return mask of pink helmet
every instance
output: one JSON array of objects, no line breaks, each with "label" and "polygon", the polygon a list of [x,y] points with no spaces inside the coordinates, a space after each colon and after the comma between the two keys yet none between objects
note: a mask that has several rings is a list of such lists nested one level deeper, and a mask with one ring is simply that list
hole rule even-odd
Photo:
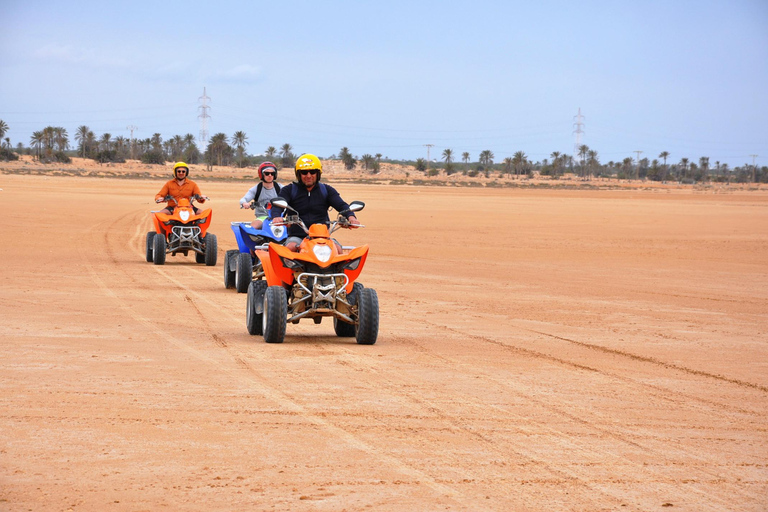
[{"label": "pink helmet", "polygon": [[274,181],[276,181],[277,177],[277,169],[274,163],[273,163],[269,161],[264,161],[266,162],[261,163],[258,168],[258,174],[259,178],[263,181],[264,177],[263,176],[263,170],[271,168],[275,171]]}]

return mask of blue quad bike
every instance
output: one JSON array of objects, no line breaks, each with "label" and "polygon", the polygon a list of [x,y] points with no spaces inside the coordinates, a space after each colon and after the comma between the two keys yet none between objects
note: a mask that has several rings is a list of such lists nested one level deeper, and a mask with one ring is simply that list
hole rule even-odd
[{"label": "blue quad bike", "polygon": [[267,250],[269,242],[284,243],[287,238],[287,228],[282,225],[272,225],[272,218],[267,218],[260,229],[253,228],[249,222],[231,222],[231,228],[235,235],[238,246],[238,250],[228,250],[225,255],[224,270],[224,284],[227,289],[236,288],[238,293],[246,293],[251,282],[263,278],[264,274],[259,258],[254,254],[257,249]]}]

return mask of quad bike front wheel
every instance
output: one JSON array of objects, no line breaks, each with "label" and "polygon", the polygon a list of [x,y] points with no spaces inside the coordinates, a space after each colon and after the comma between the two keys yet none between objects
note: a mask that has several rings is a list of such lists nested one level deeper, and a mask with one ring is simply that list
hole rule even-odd
[{"label": "quad bike front wheel", "polygon": [[153,262],[153,250],[154,238],[157,232],[151,231],[147,233],[146,240],[146,262]]},{"label": "quad bike front wheel", "polygon": [[[355,324],[351,324],[343,321],[336,317],[334,317],[333,321],[335,334],[339,337],[355,337],[357,329]],[[358,302],[361,293],[364,288],[363,284],[355,281],[352,292],[347,297],[348,302],[353,306]]]},{"label": "quad bike front wheel", "polygon": [[259,335],[263,333],[263,318],[264,296],[267,289],[267,285],[265,281],[254,281],[249,285],[247,293],[246,327],[250,335]]},{"label": "quad bike front wheel", "polygon": [[207,266],[215,266],[217,261],[217,254],[218,248],[216,235],[209,233],[204,237],[205,248],[205,252],[204,261]]},{"label": "quad bike front wheel", "polygon": [[236,257],[239,252],[238,250],[229,250],[225,252],[224,273],[224,280],[225,288],[230,289],[235,288],[236,284],[235,275],[235,268],[230,268],[232,264],[232,258]]},{"label": "quad bike front wheel", "polygon": [[357,298],[359,321],[356,336],[356,340],[358,344],[371,345],[375,343],[377,339],[379,323],[379,307],[377,295],[375,290],[370,288],[364,288]]},{"label": "quad bike front wheel", "polygon": [[[285,335],[287,320],[287,307],[285,290],[280,286],[271,286],[266,289],[264,297],[263,318],[263,334],[265,342],[270,343],[283,343]],[[262,281],[254,281],[257,283]]]},{"label": "quad bike front wheel", "polygon": [[246,293],[252,280],[253,272],[253,264],[250,254],[244,253],[237,253],[236,258],[235,278],[236,288],[238,293]]},{"label": "quad bike front wheel", "polygon": [[166,260],[166,242],[165,237],[161,234],[157,234],[153,239],[153,261],[155,265],[163,265]]}]

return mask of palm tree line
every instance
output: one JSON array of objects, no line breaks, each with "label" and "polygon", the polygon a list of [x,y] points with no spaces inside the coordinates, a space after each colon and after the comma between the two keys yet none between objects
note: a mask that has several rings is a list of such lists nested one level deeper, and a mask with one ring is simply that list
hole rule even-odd
[{"label": "palm tree line", "polygon": [[[449,175],[459,172],[470,177],[483,176],[489,177],[493,172],[518,178],[530,177],[535,173],[557,179],[569,172],[585,181],[597,178],[609,179],[646,180],[683,183],[697,183],[709,181],[768,182],[768,167],[759,167],[748,164],[731,169],[728,164],[717,161],[711,164],[709,157],[701,156],[697,162],[683,156],[677,163],[670,163],[671,152],[663,151],[655,159],[627,157],[620,161],[601,164],[598,152],[585,145],[577,147],[576,157],[556,150],[549,157],[535,163],[521,150],[497,163],[491,149],[479,152],[477,162],[473,164],[469,152],[461,153],[461,165],[456,163],[456,154],[451,147],[443,150],[440,164],[430,168],[429,162],[422,158],[411,161],[388,160],[413,166],[417,172],[427,172],[431,177],[442,173]],[[137,159],[148,164],[162,164],[169,161],[184,161],[191,164],[205,163],[211,169],[213,165],[244,167],[255,165],[265,160],[276,161],[283,167],[293,167],[297,156],[291,144],[285,143],[279,149],[269,145],[262,156],[247,156],[246,151],[249,142],[245,131],[237,131],[230,137],[223,133],[215,133],[202,154],[192,134],[175,135],[165,140],[159,132],[143,139],[114,136],[107,132],[97,137],[88,126],[80,125],[74,135],[77,156],[104,162],[124,162],[128,159]],[[41,161],[68,162],[71,148],[67,130],[62,127],[48,126],[31,134],[28,149],[21,143],[14,149],[9,138],[5,137],[10,127],[0,118],[0,159],[10,160],[25,151]],[[353,169],[360,165],[364,171],[380,173],[382,154],[364,154],[358,158],[346,146],[329,158],[341,160],[346,169]]]}]

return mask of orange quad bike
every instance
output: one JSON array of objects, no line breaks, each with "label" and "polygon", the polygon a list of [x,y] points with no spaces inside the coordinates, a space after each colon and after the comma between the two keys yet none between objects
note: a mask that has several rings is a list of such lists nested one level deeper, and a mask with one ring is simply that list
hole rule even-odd
[{"label": "orange quad bike", "polygon": [[[308,228],[283,198],[272,199],[272,205],[294,213],[285,217],[285,225],[300,225],[307,234],[296,253],[278,243],[270,242],[267,249],[255,250],[264,271],[264,279],[252,281],[247,293],[246,327],[251,335],[262,335],[267,343],[283,343],[288,322],[296,324],[303,319],[312,319],[316,325],[325,317],[332,317],[336,335],[340,337],[355,337],[358,344],[373,345],[377,339],[379,323],[379,306],[376,291],[356,281],[368,256],[368,246],[354,247],[341,247],[331,237],[332,233],[342,227],[350,227],[348,220],[340,214],[330,227],[325,224],[313,224]],[[364,209],[364,202],[352,201],[349,210],[354,212]]]},{"label": "orange quad bike", "polygon": [[146,260],[157,265],[163,265],[166,260],[166,254],[174,255],[181,253],[186,256],[190,252],[195,252],[196,263],[204,263],[208,266],[215,266],[217,261],[217,239],[215,235],[207,232],[212,216],[212,209],[206,209],[196,213],[192,205],[192,201],[203,199],[198,196],[194,196],[190,199],[167,196],[164,201],[174,200],[177,205],[172,214],[168,215],[157,211],[152,211],[155,230],[147,233],[146,242]]}]

